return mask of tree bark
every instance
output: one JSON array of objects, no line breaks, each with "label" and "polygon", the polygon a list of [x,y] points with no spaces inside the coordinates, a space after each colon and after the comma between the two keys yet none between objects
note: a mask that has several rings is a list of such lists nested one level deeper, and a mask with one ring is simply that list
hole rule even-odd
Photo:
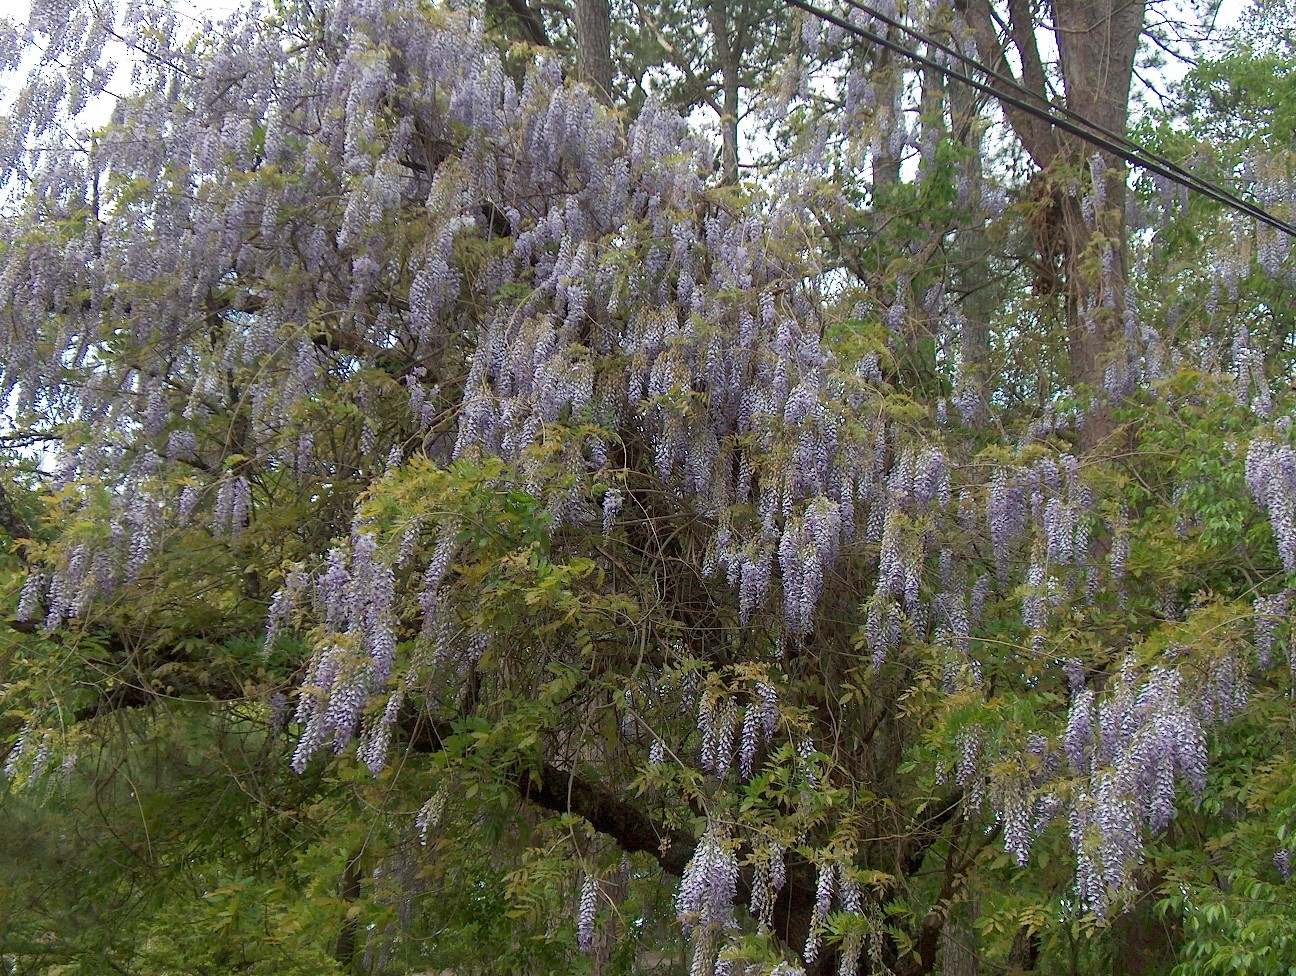
[{"label": "tree bark", "polygon": [[[1111,401],[1122,394],[1119,387],[1104,391],[1105,376],[1116,346],[1125,305],[1124,202],[1125,170],[1124,161],[1105,155],[1102,179],[1106,196],[1094,219],[1087,220],[1081,202],[1088,190],[1085,165],[1094,152],[1086,141],[1054,130],[1043,121],[1005,104],[1003,110],[1023,146],[1043,172],[1039,217],[1034,222],[1037,257],[1045,284],[1055,271],[1054,288],[1061,296],[1073,388],[1085,388],[1094,396],[1089,418],[1080,431],[1079,448],[1086,453],[1104,450],[1112,437]],[[1146,12],[1146,0],[1054,0],[1052,6],[1065,106],[1096,128],[1120,136],[1125,134],[1134,63]],[[1036,37],[1037,26],[1028,0],[1009,0],[1007,38],[998,35],[989,0],[968,0],[967,14],[983,57],[1000,73],[1014,78],[1044,106],[1051,104]],[[1022,67],[1020,79],[1014,75],[1006,53],[1011,43]],[[1094,269],[1104,263],[1100,251],[1110,244],[1112,251],[1099,278]]]},{"label": "tree bark", "polygon": [[623,927],[620,909],[627,895],[628,874],[624,865],[611,876],[603,879],[600,885],[600,896],[605,905],[599,905],[601,911],[606,907],[611,909],[602,923],[595,928],[590,956],[591,961],[590,970],[591,976],[610,976],[618,940]]},{"label": "tree bark", "polygon": [[[906,124],[903,114],[898,111],[890,119],[890,130],[876,134],[877,143],[871,160],[872,178],[872,194],[875,201],[882,199],[899,183],[901,158],[900,153],[894,150],[889,141],[891,133],[898,127]],[[876,68],[874,72],[877,100],[880,105],[895,106],[899,104],[900,88],[903,80],[901,68],[895,64],[893,54],[887,50],[881,50],[876,53]],[[897,40],[895,30],[888,27],[888,39]]]},{"label": "tree bark", "polygon": [[[1126,272],[1124,210],[1125,162],[1104,156],[1104,203],[1092,226],[1085,219],[1078,196],[1055,189],[1066,273],[1066,319],[1073,384],[1100,391],[1124,313]],[[1093,124],[1117,135],[1125,134],[1134,62],[1146,11],[1146,0],[1055,0],[1055,27],[1067,107]],[[1109,441],[1113,429],[1108,398],[1098,395],[1091,420],[1081,429],[1080,446],[1088,454],[1100,449]],[[1097,232],[1113,243],[1112,267],[1105,282],[1094,272],[1102,258],[1092,250]],[[1066,162],[1083,171],[1084,161],[1092,155],[1091,147],[1071,137],[1063,142]],[[1100,295],[1103,289],[1114,292],[1105,303]]]},{"label": "tree bark", "polygon": [[550,42],[541,15],[531,8],[525,0],[493,0],[491,5],[504,22],[514,22],[523,39],[527,42],[539,47],[550,47]]},{"label": "tree bark", "polygon": [[973,924],[978,913],[978,900],[974,894],[967,900],[951,906],[942,934],[942,976],[979,976],[979,952],[976,934]]},{"label": "tree bark", "polygon": [[964,320],[959,335],[960,373],[965,389],[954,393],[975,401],[975,416],[983,416],[987,409],[987,386],[989,377],[990,323],[1000,305],[989,256],[990,250],[983,219],[980,215],[980,196],[984,183],[983,130],[980,124],[982,109],[978,95],[972,88],[954,82],[947,87],[954,136],[965,148],[966,207],[974,216],[954,237],[956,267],[955,286],[961,294],[960,307]]},{"label": "tree bark", "polygon": [[1036,971],[1038,965],[1040,950],[1040,942],[1038,934],[1026,926],[1020,926],[1015,934],[1013,942],[1009,952],[1007,972],[1017,974],[1031,973]]},{"label": "tree bark", "polygon": [[345,973],[354,972],[354,966],[358,918],[351,915],[349,909],[357,900],[361,893],[361,878],[359,868],[360,854],[348,859],[339,887],[339,896],[347,911],[342,921],[334,949],[334,957],[341,971]]},{"label": "tree bark", "polygon": [[722,140],[721,160],[722,180],[725,185],[735,185],[739,178],[738,145],[738,119],[740,88],[738,56],[732,44],[730,34],[730,20],[722,3],[712,2],[707,5],[707,17],[721,73],[722,95],[722,115],[720,121]]},{"label": "tree bark", "polygon": [[598,99],[606,105],[612,105],[613,66],[611,56],[610,0],[574,0],[574,14],[577,42],[578,79],[590,86]]}]

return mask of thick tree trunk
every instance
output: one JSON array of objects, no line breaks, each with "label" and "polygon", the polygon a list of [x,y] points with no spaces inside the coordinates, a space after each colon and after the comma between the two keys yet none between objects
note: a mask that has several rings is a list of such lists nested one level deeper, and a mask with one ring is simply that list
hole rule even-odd
[{"label": "thick tree trunk", "polygon": [[[1080,432],[1080,449],[1087,453],[1107,449],[1112,435],[1111,407],[1124,391],[1119,387],[1103,390],[1124,312],[1125,292],[1124,164],[1105,156],[1104,198],[1090,222],[1081,205],[1087,191],[1086,164],[1094,150],[1085,140],[1063,134],[1020,110],[1005,104],[1004,111],[1019,139],[1043,174],[1041,218],[1035,222],[1037,258],[1044,278],[1056,275],[1051,292],[1061,296],[1073,387],[1085,387],[1094,394],[1092,414]],[[1053,0],[1052,9],[1066,107],[1097,128],[1119,136],[1125,134],[1134,61],[1146,13],[1147,0]],[[967,14],[983,57],[1002,74],[1013,74],[1007,52],[1011,44],[1021,67],[1020,81],[1044,106],[1050,102],[1047,78],[1036,39],[1037,26],[1028,0],[1009,0],[1007,36],[999,35],[989,0],[967,0]],[[1102,251],[1109,243],[1113,252],[1104,261]]]},{"label": "thick tree trunk", "polygon": [[976,933],[973,924],[978,913],[978,900],[974,896],[968,900],[952,906],[942,933],[942,976],[979,976],[979,951]]},{"label": "thick tree trunk", "polygon": [[[1065,257],[1066,318],[1073,383],[1096,391],[1095,408],[1090,422],[1082,429],[1080,446],[1087,454],[1102,448],[1111,438],[1110,398],[1100,393],[1118,338],[1125,303],[1124,204],[1125,169],[1123,162],[1105,156],[1105,171],[1097,178],[1103,183],[1102,204],[1091,223],[1085,219],[1079,196],[1059,193],[1057,212]],[[1146,11],[1146,0],[1054,0],[1055,27],[1067,107],[1096,126],[1118,135],[1125,134],[1134,62]],[[1094,152],[1091,146],[1074,139],[1065,140],[1063,160],[1070,169],[1081,169]],[[1110,245],[1112,252],[1105,264],[1099,251]],[[1107,391],[1114,399],[1124,392],[1118,387]]]},{"label": "thick tree trunk", "polygon": [[1015,934],[1013,942],[1009,952],[1007,963],[1007,972],[1011,974],[1022,974],[1035,972],[1039,963],[1040,944],[1038,935],[1025,926],[1021,926]]},{"label": "thick tree trunk", "polygon": [[[341,971],[347,973],[354,972],[358,919],[348,913],[344,917],[339,930],[334,950],[334,957]],[[361,876],[359,868],[360,855],[356,855],[348,861],[339,886],[339,896],[344,906],[348,908],[355,903],[361,893]]]},{"label": "thick tree trunk", "polygon": [[738,57],[731,44],[729,19],[724,4],[713,2],[707,6],[707,16],[721,73],[722,89],[722,116],[720,121],[722,141],[721,160],[722,180],[727,185],[737,184],[739,177],[738,146],[738,118],[740,89]]},{"label": "thick tree trunk", "polygon": [[611,47],[610,0],[575,0],[574,15],[577,40],[578,78],[592,88],[599,99],[606,105],[611,105],[613,73]]},{"label": "thick tree trunk", "polygon": [[1056,20],[1055,28],[1068,108],[1096,125],[1118,134],[1124,134],[1135,58],[1146,11],[1146,0],[1056,0],[1052,5]]},{"label": "thick tree trunk", "polygon": [[[983,416],[987,408],[987,384],[989,376],[990,322],[1000,306],[989,257],[990,248],[982,218],[978,217],[955,236],[956,288],[962,294],[959,306],[964,318],[959,335],[959,355],[964,389],[954,391],[956,395],[975,403],[975,416]],[[983,129],[979,123],[983,111],[977,95],[970,87],[953,83],[947,87],[954,136],[967,150],[964,173],[967,208],[976,215],[980,209],[980,196],[984,182],[984,162],[982,154]]]},{"label": "thick tree trunk", "polygon": [[[1110,931],[1112,943],[1111,976],[1143,976],[1147,974],[1169,972],[1176,961],[1176,948],[1181,936],[1175,917],[1160,917],[1153,911],[1151,896],[1145,896],[1113,920]],[[1164,878],[1146,880],[1149,887],[1154,889]]]},{"label": "thick tree trunk", "polygon": [[[1125,302],[1125,262],[1119,243],[1115,244],[1110,260],[1111,270],[1105,274],[1100,271],[1105,259],[1094,250],[1105,247],[1085,219],[1080,199],[1058,189],[1055,198],[1057,228],[1061,238],[1065,318],[1072,387],[1089,391],[1094,398],[1090,415],[1079,431],[1080,447],[1086,455],[1100,450],[1110,441],[1113,430],[1111,415],[1112,397],[1120,395],[1119,377],[1108,378],[1107,371],[1115,365],[1110,360],[1114,352]],[[1118,242],[1123,239],[1123,229],[1115,228],[1113,239]],[[1101,216],[1112,218],[1108,211]]]},{"label": "thick tree trunk", "polygon": [[600,886],[600,894],[605,903],[598,908],[606,917],[602,924],[596,927],[593,939],[590,970],[591,976],[610,976],[616,949],[623,928],[620,909],[626,899],[628,875],[624,862],[621,869],[609,877],[603,879]]},{"label": "thick tree trunk", "polygon": [[549,47],[550,43],[541,15],[530,7],[526,0],[490,0],[488,6],[505,26],[509,33],[515,32],[528,43],[541,47]]},{"label": "thick tree trunk", "polygon": [[[872,180],[872,193],[875,201],[882,199],[899,183],[901,158],[899,147],[892,145],[892,137],[905,122],[903,115],[897,112],[895,117],[888,116],[890,123],[886,130],[875,134],[876,146],[871,160]],[[878,105],[896,106],[899,102],[900,87],[903,81],[902,72],[894,62],[894,57],[888,50],[877,51],[876,68],[873,75]],[[898,40],[894,29],[888,28],[888,38]]]}]

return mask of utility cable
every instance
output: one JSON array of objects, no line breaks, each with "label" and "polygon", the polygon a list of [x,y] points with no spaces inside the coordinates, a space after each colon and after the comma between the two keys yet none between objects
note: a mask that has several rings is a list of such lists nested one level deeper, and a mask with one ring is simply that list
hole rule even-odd
[{"label": "utility cable", "polygon": [[1029,100],[1044,107],[1045,111],[1054,111],[1119,144],[1161,165],[1181,178],[1176,181],[1193,189],[1210,187],[1231,197],[1239,204],[1260,210],[1255,204],[1185,169],[1172,160],[1132,141],[1125,134],[1114,132],[1063,105],[1050,101],[1041,93],[1032,91],[1010,75],[1006,75],[937,40],[932,36],[858,0],[842,0],[849,6],[923,43],[972,68],[1001,85],[1020,93]]},{"label": "utility cable", "polygon": [[[959,62],[977,70],[998,83],[991,84],[910,48],[872,29],[854,24],[840,16],[804,0],[784,0],[787,4],[891,51],[917,64],[934,70],[1100,148],[1129,163],[1201,194],[1231,209],[1237,210],[1292,236],[1296,236],[1296,227],[1274,216],[1258,206],[1187,171],[1124,137],[1108,131],[1079,114],[1041,98],[1012,79],[855,0],[845,0],[849,5],[906,34],[921,40]],[[1026,98],[1013,94],[1013,90],[1024,92]]]},{"label": "utility cable", "polygon": [[[1041,120],[1079,136],[1086,141],[1107,149],[1127,161],[1247,214],[1287,233],[1296,232],[1296,228],[1270,214],[1255,204],[1184,169],[1172,161],[1155,153],[1063,106],[1058,105],[1027,89],[1014,79],[1000,73],[927,35],[857,0],[844,0],[847,4],[973,68],[1002,85],[1025,96],[1025,102],[1009,93],[982,84],[869,29],[852,24],[817,8],[810,12],[819,17],[826,15],[845,29],[964,82]],[[1088,131],[1078,131],[1056,116],[1073,121]],[[804,9],[811,5],[793,0],[788,1]]]},{"label": "utility cable", "polygon": [[[1185,170],[1173,163],[1102,127],[1079,114],[1041,98],[1010,78],[856,0],[844,0],[851,6],[936,48],[955,60],[974,68],[1010,90],[1005,91],[954,69],[872,30],[855,24],[802,0],[786,0],[791,4],[918,63],[941,72],[1049,124],[1068,132],[1129,162],[1258,219],[1286,233],[1296,234],[1296,228],[1252,203]],[[1012,94],[1012,90],[1022,92],[1025,99]]]},{"label": "utility cable", "polygon": [[[1296,227],[1274,216],[1250,201],[1189,172],[1168,160],[1062,106],[1057,105],[1026,89],[1013,78],[1005,76],[924,34],[856,0],[844,0],[847,4],[878,20],[926,43],[996,81],[1009,91],[992,86],[930,58],[868,28],[859,26],[803,0],[787,0],[790,4],[841,27],[848,32],[874,42],[918,63],[941,72],[1049,124],[1062,129],[1133,164],[1186,187],[1287,233],[1296,235]],[[1013,90],[1021,92],[1026,100],[1012,94]]]}]

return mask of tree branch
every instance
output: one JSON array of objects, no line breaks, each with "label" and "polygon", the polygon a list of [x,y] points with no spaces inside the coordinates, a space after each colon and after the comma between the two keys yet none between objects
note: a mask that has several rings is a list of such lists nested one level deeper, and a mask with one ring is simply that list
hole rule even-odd
[{"label": "tree branch", "polygon": [[12,540],[31,538],[32,533],[31,528],[13,503],[6,486],[0,483],[0,529]]},{"label": "tree branch", "polygon": [[531,9],[526,0],[497,0],[495,6],[505,8],[516,20],[526,41],[531,44],[541,47],[548,47],[552,46],[541,16],[535,11]]},{"label": "tree branch", "polygon": [[1042,106],[1048,106],[1047,89],[1047,82],[1035,34],[1035,27],[1031,13],[1029,0],[1009,0],[1010,31],[1013,42],[1020,55],[1022,63],[1022,85],[1038,97]]},{"label": "tree branch", "polygon": [[[985,63],[997,73],[1015,81],[1015,77],[1006,56],[1006,45],[994,29],[993,13],[989,0],[967,0],[964,12],[974,33],[977,47]],[[1012,128],[1036,164],[1042,168],[1047,167],[1057,153],[1058,148],[1048,124],[1001,100],[1000,105]],[[996,88],[996,82],[990,80],[989,84]]]}]

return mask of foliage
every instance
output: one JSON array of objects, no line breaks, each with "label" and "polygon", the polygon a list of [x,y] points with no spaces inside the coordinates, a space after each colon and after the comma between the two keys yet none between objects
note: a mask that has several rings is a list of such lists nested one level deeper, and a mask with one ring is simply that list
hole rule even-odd
[{"label": "foliage", "polygon": [[[1126,218],[1124,168],[1009,119],[1030,177],[983,155],[988,115],[934,72],[914,72],[836,28],[706,7],[641,13],[623,102],[611,109],[573,82],[536,38],[568,36],[522,4],[476,10],[356,0],[246,10],[192,34],[170,9],[48,3],[5,44],[39,50],[4,130],[8,242],[0,250],[0,372],[13,470],[0,499],[10,631],[0,664],[0,731],[7,739],[1,958],[16,972],[487,972],[689,970],[694,974],[953,970],[952,938],[970,942],[986,968],[1121,972],[1135,954],[1185,973],[1282,971],[1289,926],[1291,587],[1296,569],[1296,447],[1291,421],[1288,242],[1139,180]],[[1283,48],[1204,64],[1183,89],[1223,95],[1153,131],[1169,151],[1209,144],[1217,173],[1240,169],[1273,208],[1291,208],[1291,182],[1271,156],[1285,110],[1253,94]],[[107,91],[106,44],[122,37],[141,55],[107,125],[76,128],[86,98]],[[733,178],[737,89],[744,112],[765,112],[774,143],[760,179]],[[990,10],[934,7],[903,15],[968,52],[984,46]],[[672,109],[718,106],[722,154]],[[1153,901],[1170,935],[1143,945]]]}]

